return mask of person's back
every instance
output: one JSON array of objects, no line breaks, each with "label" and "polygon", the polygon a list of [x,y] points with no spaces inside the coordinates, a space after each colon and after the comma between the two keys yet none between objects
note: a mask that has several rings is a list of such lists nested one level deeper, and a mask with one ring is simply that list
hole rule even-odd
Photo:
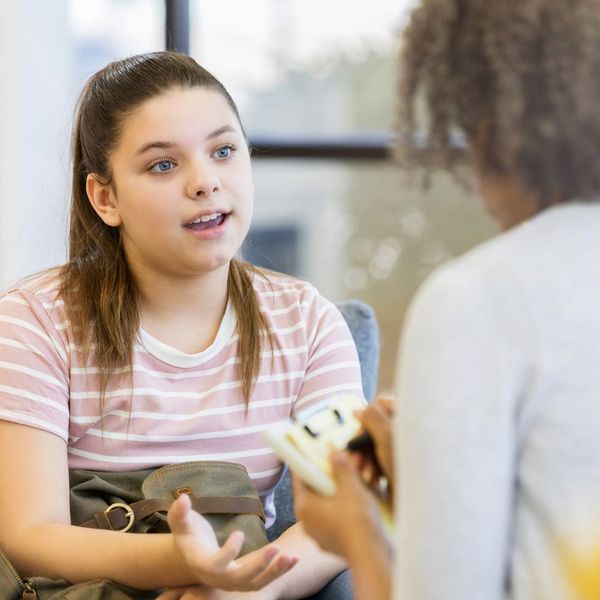
[{"label": "person's back", "polygon": [[[575,203],[555,206],[443,267],[423,286],[412,308],[412,318],[404,342],[413,358],[405,368],[404,397],[414,398],[401,404],[400,446],[408,449],[423,448],[423,454],[444,448],[428,466],[427,475],[403,491],[401,512],[418,518],[404,525],[407,559],[403,583],[438,598],[445,591],[460,599],[507,597],[519,600],[535,598],[573,598],[566,581],[566,556],[592,550],[600,537],[600,447],[597,442],[600,419],[597,391],[600,387],[600,314],[595,307],[600,294],[600,205]],[[419,372],[422,356],[434,357],[436,372]],[[441,385],[447,393],[443,404],[438,404],[432,391]],[[426,518],[437,535],[417,535]],[[446,332],[445,344],[440,344],[440,331]],[[486,593],[496,586],[497,596]],[[448,495],[440,504],[442,490]]]},{"label": "person's back", "polygon": [[582,553],[582,559],[589,559],[590,551],[600,544],[600,446],[597,441],[600,428],[600,367],[600,312],[598,308],[600,289],[600,206],[575,204],[550,208],[522,228],[510,233],[515,251],[504,259],[514,278],[515,319],[526,321],[531,336],[525,347],[515,348],[528,363],[528,378],[522,385],[522,396],[515,406],[516,431],[517,435],[515,505],[511,560],[510,593],[513,598],[572,598],[572,590],[560,588],[565,578],[565,558],[568,553]]}]

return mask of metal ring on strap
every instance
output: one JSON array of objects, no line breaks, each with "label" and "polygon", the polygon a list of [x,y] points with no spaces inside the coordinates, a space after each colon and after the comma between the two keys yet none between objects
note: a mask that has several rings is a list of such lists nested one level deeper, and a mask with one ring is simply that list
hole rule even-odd
[{"label": "metal ring on strap", "polygon": [[108,519],[108,513],[113,510],[119,508],[125,510],[125,515],[129,520],[124,528],[116,531],[124,532],[128,531],[134,524],[135,520],[135,516],[133,511],[130,506],[124,503],[114,503],[107,508],[104,512]]}]

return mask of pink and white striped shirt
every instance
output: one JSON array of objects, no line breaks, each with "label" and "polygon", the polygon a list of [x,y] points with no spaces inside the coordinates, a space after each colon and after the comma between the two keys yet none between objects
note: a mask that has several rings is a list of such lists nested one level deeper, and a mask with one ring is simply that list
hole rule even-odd
[{"label": "pink and white striped shirt", "polygon": [[227,460],[245,465],[265,505],[268,525],[273,520],[272,491],[281,474],[282,464],[261,438],[261,431],[328,396],[346,392],[361,393],[360,369],[356,349],[345,321],[333,304],[321,297],[312,285],[284,276],[255,276],[254,289],[273,336],[273,352],[267,342],[262,348],[260,373],[246,413],[240,386],[238,340],[235,311],[229,304],[214,343],[203,352],[192,355],[181,352],[140,331],[134,347],[132,386],[128,368],[109,380],[101,419],[97,370],[92,358],[84,365],[67,319],[64,304],[57,291],[57,275],[36,277],[9,291],[0,299],[0,419],[35,427],[57,435],[67,442],[69,469],[124,471],[195,460]]}]

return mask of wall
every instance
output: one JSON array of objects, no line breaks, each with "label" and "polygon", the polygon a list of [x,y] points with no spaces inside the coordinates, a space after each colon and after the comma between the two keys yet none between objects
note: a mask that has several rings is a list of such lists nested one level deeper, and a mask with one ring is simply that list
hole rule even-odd
[{"label": "wall", "polygon": [[68,22],[68,2],[61,0],[21,0],[3,3],[0,24],[0,289],[30,273],[64,261],[65,243],[69,129],[73,107],[72,70]]}]

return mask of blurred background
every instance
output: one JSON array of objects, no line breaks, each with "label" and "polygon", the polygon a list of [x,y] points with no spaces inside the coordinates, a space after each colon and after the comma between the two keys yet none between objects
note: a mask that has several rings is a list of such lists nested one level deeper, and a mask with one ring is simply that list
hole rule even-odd
[{"label": "blurred background", "polygon": [[227,0],[22,0],[4,3],[0,20],[0,287],[4,288],[25,275],[65,261],[69,187],[69,135],[76,96],[87,78],[109,61],[130,54],[173,47],[190,53],[228,87],[239,107],[254,153],[256,204],[253,228],[242,253],[252,262],[307,279],[333,302],[354,297],[368,302],[377,312],[382,338],[380,388],[391,387],[398,335],[406,308],[416,288],[432,269],[495,233],[495,227],[484,214],[475,195],[444,176],[435,176],[425,192],[419,186],[419,178],[407,178],[392,161],[392,154],[399,33],[415,0]]}]

